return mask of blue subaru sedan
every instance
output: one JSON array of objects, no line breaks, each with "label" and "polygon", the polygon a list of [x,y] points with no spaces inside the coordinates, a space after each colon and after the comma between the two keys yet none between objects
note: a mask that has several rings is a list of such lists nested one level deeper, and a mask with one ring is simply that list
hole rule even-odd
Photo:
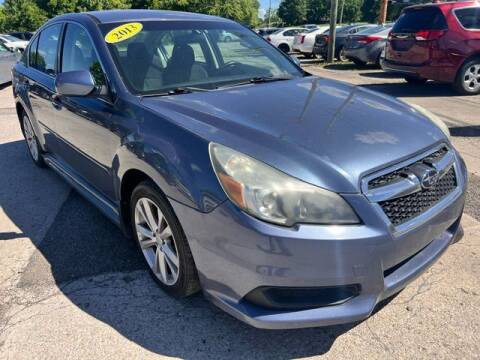
[{"label": "blue subaru sedan", "polygon": [[460,222],[464,205],[467,179],[464,162],[450,142],[448,129],[434,114],[383,95],[348,84],[312,76],[254,32],[230,20],[204,15],[174,12],[129,10],[65,14],[49,21],[37,31],[13,72],[13,88],[19,120],[33,162],[39,166],[48,165],[95,205],[136,242],[154,279],[170,295],[181,298],[201,290],[209,300],[235,317],[259,328],[299,328],[353,322],[369,317],[378,302],[398,292],[440,258],[443,252],[463,235]]}]

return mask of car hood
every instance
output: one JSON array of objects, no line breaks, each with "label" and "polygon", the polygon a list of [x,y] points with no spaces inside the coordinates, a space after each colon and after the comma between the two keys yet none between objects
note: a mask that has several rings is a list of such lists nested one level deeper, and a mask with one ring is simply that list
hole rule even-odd
[{"label": "car hood", "polygon": [[372,91],[340,82],[311,76],[293,80],[240,86],[227,89],[163,97],[151,97],[142,99],[143,105],[162,117],[175,122],[209,141],[217,142],[243,152],[300,179],[333,191],[349,193],[360,191],[360,183],[363,176],[413,156],[447,139],[441,130],[428,119],[406,104],[395,99]]}]

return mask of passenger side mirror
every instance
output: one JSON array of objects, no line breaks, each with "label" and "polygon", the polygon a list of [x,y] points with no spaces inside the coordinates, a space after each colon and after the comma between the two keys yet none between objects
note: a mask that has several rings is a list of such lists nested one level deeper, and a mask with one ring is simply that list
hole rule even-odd
[{"label": "passenger side mirror", "polygon": [[82,70],[80,71],[73,71],[61,73],[57,74],[55,81],[55,85],[56,91],[59,95],[70,96],[86,96],[92,93],[95,88],[95,83],[92,74],[88,71]]}]

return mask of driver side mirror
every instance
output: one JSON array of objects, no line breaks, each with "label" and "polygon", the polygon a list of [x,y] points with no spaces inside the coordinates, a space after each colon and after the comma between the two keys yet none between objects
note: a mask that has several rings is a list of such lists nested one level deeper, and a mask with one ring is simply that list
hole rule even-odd
[{"label": "driver side mirror", "polygon": [[92,75],[89,71],[85,70],[79,71],[73,71],[61,73],[57,74],[55,81],[55,85],[56,91],[59,95],[68,96],[86,96],[90,94],[94,91],[95,87],[94,79]]}]

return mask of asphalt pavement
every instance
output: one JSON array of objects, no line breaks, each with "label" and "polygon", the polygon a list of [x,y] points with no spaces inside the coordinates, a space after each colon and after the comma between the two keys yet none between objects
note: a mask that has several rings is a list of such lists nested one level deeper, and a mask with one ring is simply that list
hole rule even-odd
[{"label": "asphalt pavement", "polygon": [[[335,327],[282,331],[270,331],[254,329],[234,319],[206,301],[201,294],[182,300],[174,300],[161,291],[148,275],[131,240],[124,238],[119,230],[50,170],[36,168],[30,160],[20,132],[13,106],[10,86],[0,92],[0,359],[151,359],[165,357],[207,359],[241,358],[270,359],[308,358],[312,357],[364,359],[406,358],[478,359],[480,352],[480,270],[479,251],[480,227],[478,183],[480,164],[479,136],[475,130],[479,120],[470,112],[479,110],[477,98],[459,99],[450,94],[439,96],[404,96],[451,117],[450,127],[462,135],[453,137],[468,162],[472,180],[464,223],[466,238],[451,247],[434,266],[397,296],[380,305],[374,315],[361,323]],[[331,70],[309,67],[309,70],[350,81],[366,77],[354,71],[346,75],[344,70]],[[405,87],[398,80],[388,79],[387,90],[398,86]],[[379,91],[384,80],[380,77],[369,77]],[[428,88],[427,95],[436,92]]]}]

